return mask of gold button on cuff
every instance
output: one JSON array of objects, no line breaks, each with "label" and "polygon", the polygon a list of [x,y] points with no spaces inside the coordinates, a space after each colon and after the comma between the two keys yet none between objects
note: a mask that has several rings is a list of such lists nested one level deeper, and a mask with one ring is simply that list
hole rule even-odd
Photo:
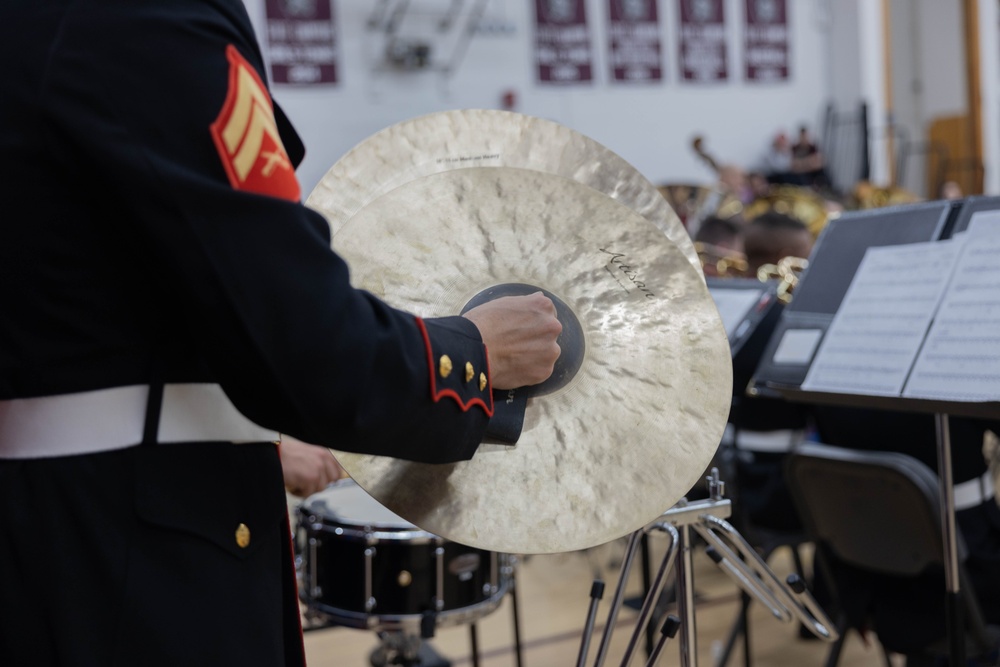
[{"label": "gold button on cuff", "polygon": [[482,392],[487,386],[487,378],[485,373],[480,373],[479,382],[479,387]]},{"label": "gold button on cuff", "polygon": [[250,542],[250,530],[244,523],[240,523],[235,532],[235,537],[237,545],[241,548],[246,548]]},{"label": "gold button on cuff", "polygon": [[413,580],[412,574],[406,570],[401,570],[397,577],[397,582],[400,587],[409,587]]},{"label": "gold button on cuff", "polygon": [[451,360],[448,355],[441,355],[439,363],[439,372],[442,377],[447,378],[453,370],[453,365]]},{"label": "gold button on cuff", "polygon": [[467,362],[465,366],[465,381],[468,382],[472,380],[475,374],[474,368],[471,362]]}]

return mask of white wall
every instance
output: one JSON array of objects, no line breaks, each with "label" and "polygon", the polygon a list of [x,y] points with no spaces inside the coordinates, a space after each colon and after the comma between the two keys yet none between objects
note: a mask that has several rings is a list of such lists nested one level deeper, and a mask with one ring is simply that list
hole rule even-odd
[{"label": "white wall", "polygon": [[[432,71],[402,73],[379,70],[384,36],[365,27],[375,0],[333,0],[338,24],[340,78],[336,86],[296,87],[275,84],[274,93],[304,139],[309,153],[299,172],[304,191],[308,193],[329,167],[352,146],[389,124],[427,113],[454,108],[500,108],[503,93],[516,92],[518,112],[553,119],[593,138],[628,160],[653,182],[711,182],[714,176],[690,149],[690,139],[698,133],[705,137],[707,149],[721,161],[753,166],[777,130],[791,132],[803,122],[819,131],[823,112],[831,97],[830,19],[836,13],[828,5],[829,0],[789,0],[791,75],[787,82],[754,85],[743,81],[742,44],[743,0],[724,0],[729,33],[728,52],[729,81],[723,84],[686,84],[678,80],[677,55],[678,0],[659,0],[666,80],[652,85],[616,85],[610,82],[604,59],[607,0],[586,0],[595,72],[591,85],[546,86],[536,83],[533,62],[533,0],[489,0],[484,17],[485,30],[474,36],[458,69],[451,77]],[[431,19],[425,12],[447,9],[450,0],[411,0],[410,29]],[[265,51],[264,0],[245,0]],[[843,98],[842,104],[857,104],[858,94]],[[438,53],[449,52],[449,44],[442,41]]]},{"label": "white wall", "polygon": [[[893,120],[909,142],[927,142],[931,123],[938,118],[966,114],[968,97],[963,44],[962,9],[961,0],[891,0],[891,50],[893,61]],[[926,197],[935,194],[926,192],[926,153],[920,152],[907,161],[900,185]]]},{"label": "white wall", "polygon": [[979,0],[979,36],[981,57],[980,62],[980,84],[982,96],[982,104],[983,158],[985,167],[984,190],[986,194],[1000,194],[1000,8],[995,0]]},{"label": "white wall", "polygon": [[861,22],[858,0],[822,0],[828,12],[830,38],[829,93],[839,110],[853,109],[865,99],[861,89],[859,73],[863,66],[862,59],[861,35],[858,28]]},{"label": "white wall", "polygon": [[[857,3],[857,43],[859,68],[855,74],[858,82],[858,96],[868,104],[871,170],[870,181],[880,185],[888,185],[891,179],[889,145],[887,130],[889,124],[885,59],[887,55],[885,41],[885,20],[882,3],[869,0],[850,0]],[[848,0],[839,0],[835,3],[838,8],[848,3]]]},{"label": "white wall", "polygon": [[896,149],[908,151],[913,147],[913,156],[906,158],[896,175],[898,185],[922,196],[926,195],[926,155],[918,149],[918,142],[924,142],[927,137],[925,99],[924,68],[925,50],[922,46],[923,38],[923,18],[919,3],[909,0],[891,0],[890,32],[891,36],[890,52],[892,61],[892,119],[898,133]]},{"label": "white wall", "polygon": [[968,86],[965,66],[963,12],[960,0],[921,0],[917,3],[919,39],[918,48],[922,56],[920,61],[923,98],[924,123],[928,124],[936,118],[967,114]]}]

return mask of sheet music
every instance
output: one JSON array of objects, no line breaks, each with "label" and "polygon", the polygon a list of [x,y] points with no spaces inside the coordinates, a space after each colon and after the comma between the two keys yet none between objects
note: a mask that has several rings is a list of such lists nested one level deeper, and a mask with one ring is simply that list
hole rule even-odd
[{"label": "sheet music", "polygon": [[757,303],[766,289],[762,283],[761,289],[729,289],[722,287],[713,287],[709,290],[719,312],[730,342],[732,342],[739,326],[746,318],[751,308]]},{"label": "sheet music", "polygon": [[961,243],[953,240],[869,248],[823,340],[802,386],[803,390],[825,392],[891,396],[899,396],[946,286]]},{"label": "sheet music", "polygon": [[906,385],[903,397],[960,401],[1000,401],[1000,210],[975,213],[970,222],[962,252],[940,308]]}]

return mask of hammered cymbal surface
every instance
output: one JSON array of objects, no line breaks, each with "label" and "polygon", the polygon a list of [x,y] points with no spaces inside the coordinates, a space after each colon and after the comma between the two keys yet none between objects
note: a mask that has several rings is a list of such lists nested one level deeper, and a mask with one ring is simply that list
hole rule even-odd
[{"label": "hammered cymbal surface", "polygon": [[700,271],[700,262],[691,240],[680,219],[656,187],[623,158],[589,137],[549,120],[501,110],[467,109],[440,112],[406,120],[374,134],[356,146],[333,165],[313,190],[306,204],[324,213],[335,235],[347,220],[368,203],[401,184],[428,174],[469,167],[500,166],[529,169],[558,175],[575,180],[614,198],[647,218],[671,240]]},{"label": "hammered cymbal surface", "polygon": [[578,371],[564,387],[528,400],[524,427],[516,448],[478,453],[472,460],[449,465],[431,465],[337,451],[337,458],[352,477],[384,506],[428,532],[482,549],[514,553],[550,553],[587,548],[623,536],[648,524],[685,495],[706,469],[720,441],[730,407],[731,361],[727,338],[714,303],[699,273],[678,248],[636,211],[574,180],[530,170],[501,167],[451,170],[411,180],[373,200],[346,223],[334,239],[335,249],[349,262],[354,286],[373,292],[391,304],[424,317],[455,315],[479,292],[499,284],[520,283],[544,288],[567,304],[583,328],[585,354]]}]

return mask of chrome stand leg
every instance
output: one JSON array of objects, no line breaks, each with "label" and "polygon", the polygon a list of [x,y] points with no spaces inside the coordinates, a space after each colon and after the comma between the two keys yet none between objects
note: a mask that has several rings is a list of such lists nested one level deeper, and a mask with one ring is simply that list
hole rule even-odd
[{"label": "chrome stand leg", "polygon": [[684,525],[679,527],[679,545],[680,557],[678,561],[677,582],[678,611],[681,619],[680,636],[680,651],[682,667],[697,667],[697,648],[694,597],[693,551],[691,543],[691,535],[689,526]]}]

